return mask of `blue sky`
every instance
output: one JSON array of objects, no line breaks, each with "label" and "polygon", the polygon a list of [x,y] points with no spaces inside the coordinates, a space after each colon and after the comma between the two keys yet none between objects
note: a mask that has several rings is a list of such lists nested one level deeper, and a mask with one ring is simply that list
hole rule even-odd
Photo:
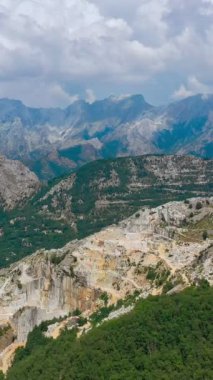
[{"label": "blue sky", "polygon": [[92,102],[95,98],[103,98],[112,94],[116,95],[142,93],[149,102],[159,104],[199,93],[213,93],[213,0],[44,0],[0,0],[0,96],[20,99],[28,105],[35,106],[65,106],[80,97]]}]

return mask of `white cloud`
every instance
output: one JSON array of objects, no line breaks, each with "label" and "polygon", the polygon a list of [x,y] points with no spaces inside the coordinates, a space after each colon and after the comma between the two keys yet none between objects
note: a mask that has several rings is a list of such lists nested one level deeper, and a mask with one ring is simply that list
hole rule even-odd
[{"label": "white cloud", "polygon": [[137,29],[139,33],[140,39],[142,41],[146,44],[153,46],[158,46],[165,43],[167,36],[168,30],[168,26],[164,19],[164,18],[169,12],[168,0],[151,0],[153,1],[146,0],[142,0],[139,8],[138,9],[136,23]]},{"label": "white cloud", "polygon": [[204,96],[209,94],[213,92],[213,87],[211,86],[209,86],[201,82],[194,76],[193,76],[189,78],[188,77],[187,85],[181,84],[180,88],[174,92],[173,97],[175,99],[182,99],[187,97],[190,96],[198,94],[203,94]]},{"label": "white cloud", "polygon": [[86,89],[85,93],[86,93],[85,99],[87,103],[91,104],[95,102],[94,101],[96,100],[96,98],[95,94],[92,89]]},{"label": "white cloud", "polygon": [[1,83],[0,90],[0,98],[5,97],[17,99],[20,99],[26,103],[24,104],[32,105],[36,107],[56,107],[60,106],[62,107],[68,104],[70,104],[79,99],[78,94],[72,95],[65,91],[58,83],[41,81],[40,79],[38,82],[37,78],[28,78],[24,80],[20,78],[15,81],[5,81]]},{"label": "white cloud", "polygon": [[106,96],[110,93],[136,92],[148,89],[150,83],[156,80],[155,89],[159,94],[163,93],[168,99],[178,86],[166,89],[161,74],[171,82],[173,77],[179,78],[179,96],[193,93],[193,84],[182,85],[193,75],[203,83],[207,83],[211,89],[212,83],[213,52],[212,1],[207,0],[134,0],[83,0],[28,0],[0,0],[0,96],[16,97],[31,105],[66,105],[80,95],[92,100],[94,92],[98,96]]},{"label": "white cloud", "polygon": [[186,86],[182,84],[179,89],[174,92],[173,97],[173,98],[178,100],[179,99],[183,99],[193,95],[193,92],[190,90],[186,88]]}]

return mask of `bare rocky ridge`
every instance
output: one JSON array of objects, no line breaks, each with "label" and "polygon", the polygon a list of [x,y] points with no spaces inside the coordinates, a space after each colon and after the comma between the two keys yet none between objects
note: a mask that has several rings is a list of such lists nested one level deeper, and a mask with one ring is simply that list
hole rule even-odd
[{"label": "bare rocky ridge", "polygon": [[[161,199],[164,201],[180,197],[186,194],[198,196],[205,196],[212,195],[213,177],[213,160],[205,160],[191,156],[182,156],[146,155],[148,156],[128,157],[121,158],[114,160],[104,160],[91,163],[78,170],[76,174],[71,175],[54,186],[38,201],[38,207],[40,204],[40,213],[55,218],[63,218],[77,228],[78,221],[90,219],[90,225],[103,214],[103,220],[108,214],[112,217],[114,215],[121,215],[124,219],[129,209],[129,216],[135,211],[134,201],[137,209],[139,204],[144,204]],[[76,193],[78,196],[77,201],[80,206],[75,214]],[[80,211],[86,209],[86,213]],[[90,204],[89,209],[86,204]]]},{"label": "bare rocky ridge", "polygon": [[0,99],[0,153],[10,158],[20,159],[43,179],[49,179],[70,171],[71,168],[78,167],[90,161],[103,158],[133,155],[156,154],[192,154],[212,158],[213,122],[213,94],[206,97],[199,95],[190,97],[163,107],[155,107],[148,104],[140,94],[121,98],[110,97],[106,99],[89,104],[83,101],[75,102],[64,110],[58,108],[54,109],[32,109],[17,101],[5,99]]},{"label": "bare rocky ridge", "polygon": [[36,175],[20,162],[19,161],[9,160],[4,157],[0,156],[0,207],[6,210],[10,210],[17,206],[22,205],[39,189],[40,183]]},{"label": "bare rocky ridge", "polygon": [[[195,198],[185,202],[171,202],[153,209],[143,208],[135,214],[117,225],[113,225],[99,232],[79,241],[71,242],[61,249],[55,250],[41,250],[6,269],[0,270],[0,324],[9,323],[14,332],[16,346],[25,342],[28,334],[34,326],[45,320],[49,320],[55,317],[64,316],[78,308],[87,315],[91,313],[102,305],[101,295],[106,292],[109,298],[109,303],[114,303],[138,290],[143,298],[150,294],[159,294],[163,291],[178,291],[204,278],[213,284],[213,198]],[[0,354],[4,363],[4,354],[8,352],[8,348]]]},{"label": "bare rocky ridge", "polygon": [[[63,247],[67,243],[75,239],[81,239],[101,230],[105,227],[118,222],[130,216],[140,208],[148,205],[152,207],[174,200],[180,200],[196,196],[205,197],[213,196],[213,160],[205,160],[191,156],[149,156],[125,157],[115,159],[94,161],[82,167],[74,173],[44,187],[32,201],[27,204],[25,208],[16,211],[0,221],[2,233],[0,237],[1,248],[0,267],[8,266],[14,262],[42,248],[50,249]],[[14,240],[14,229],[16,233],[16,240]]]}]

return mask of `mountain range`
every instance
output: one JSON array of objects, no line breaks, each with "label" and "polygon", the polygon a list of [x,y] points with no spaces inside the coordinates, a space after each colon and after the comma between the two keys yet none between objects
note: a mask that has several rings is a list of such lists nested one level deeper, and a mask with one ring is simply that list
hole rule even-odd
[{"label": "mountain range", "polygon": [[120,156],[150,154],[191,154],[205,158],[213,158],[213,95],[197,95],[163,106],[155,107],[147,103],[142,95],[132,95],[134,96],[112,97],[97,101],[91,104],[81,100],[75,102],[65,109],[56,108],[46,109],[39,109],[27,107],[20,101],[5,99],[0,99],[0,153],[9,158],[21,160],[41,178],[46,180],[71,171],[85,163],[100,158],[111,158]]},{"label": "mountain range", "polygon": [[213,268],[213,154],[212,150],[213,132],[213,96],[198,95],[166,106],[156,107],[149,105],[141,95],[117,98],[113,97],[90,104],[83,101],[77,101],[65,109],[36,109],[27,107],[19,101],[4,99],[0,100],[0,155],[0,192],[0,379],[92,379],[107,378],[126,379],[193,378],[211,378],[211,331]]}]

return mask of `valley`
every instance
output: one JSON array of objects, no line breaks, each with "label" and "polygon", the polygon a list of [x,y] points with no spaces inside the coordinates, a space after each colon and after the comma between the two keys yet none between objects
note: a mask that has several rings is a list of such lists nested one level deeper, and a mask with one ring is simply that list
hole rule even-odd
[{"label": "valley", "polygon": [[0,306],[0,380],[213,380],[213,103],[213,0],[182,1],[156,0],[47,0],[0,0]]},{"label": "valley", "polygon": [[[46,349],[56,351],[64,338],[71,350],[80,342],[106,327],[128,318],[132,321],[137,313],[137,305],[147,305],[154,296],[163,303],[167,296],[173,302],[179,292],[182,304],[188,288],[190,302],[193,302],[194,292],[201,294],[210,292],[213,280],[213,160],[187,155],[148,154],[137,157],[137,143],[131,156],[126,155],[128,151],[116,151],[121,157],[95,160],[105,155],[95,153],[91,159],[91,146],[83,159],[70,161],[70,148],[64,152],[64,170],[52,165],[51,176],[46,159],[39,155],[39,178],[22,163],[1,156],[0,162],[0,368],[8,379],[25,379],[25,362],[31,361],[36,353],[43,355]],[[140,98],[138,106],[139,116],[142,102],[145,114],[154,110]],[[50,156],[61,165],[58,147]],[[55,369],[57,376],[65,376],[59,364]],[[18,154],[17,159],[29,164],[29,160]],[[130,103],[126,117],[132,118]],[[47,379],[55,379],[50,368]],[[164,130],[159,141],[164,145]],[[61,361],[67,358],[60,349]],[[38,366],[38,372],[44,374],[44,369]],[[34,154],[31,168],[35,168]],[[72,366],[78,365],[76,356]],[[52,150],[54,145],[52,141],[48,149]],[[64,175],[46,181],[58,174]],[[103,372],[108,376],[108,370],[104,367]],[[133,372],[135,377],[138,371],[135,367]],[[78,155],[82,150],[74,148]],[[108,357],[112,364],[115,359]],[[24,107],[20,106],[21,114]],[[12,116],[10,107],[8,111]]]},{"label": "valley", "polygon": [[71,240],[82,238],[98,231],[111,224],[116,223],[129,216],[144,206],[156,206],[174,200],[197,196],[213,196],[213,161],[184,156],[149,156],[125,157],[112,160],[100,160],[87,164],[72,174],[50,182],[48,186],[43,186],[39,192],[22,207],[9,212],[1,211],[0,220],[1,235],[0,240],[1,247],[0,266],[4,267],[42,248],[49,249],[62,247]]}]

